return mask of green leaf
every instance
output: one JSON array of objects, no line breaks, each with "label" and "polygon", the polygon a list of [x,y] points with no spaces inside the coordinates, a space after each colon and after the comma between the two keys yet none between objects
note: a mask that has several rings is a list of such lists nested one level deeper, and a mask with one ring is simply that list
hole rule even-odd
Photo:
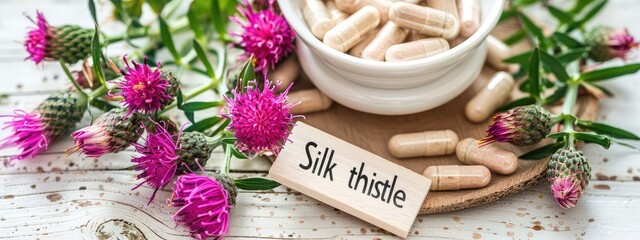
[{"label": "green leaf", "polygon": [[204,42],[206,41],[206,39],[204,35],[204,32],[199,21],[195,11],[191,9],[189,9],[187,13],[188,21],[189,19],[189,24],[196,38],[196,40]]},{"label": "green leaf", "polygon": [[576,139],[581,140],[587,143],[595,143],[600,145],[606,149],[610,148],[611,142],[611,141],[609,137],[590,132],[574,132],[574,135]]},{"label": "green leaf", "polygon": [[240,83],[241,90],[244,92],[246,87],[247,86],[249,81],[256,80],[256,76],[255,71],[253,65],[253,56],[252,56],[247,59],[247,60],[242,68],[242,69],[239,75],[239,79],[238,83]]},{"label": "green leaf", "polygon": [[569,23],[573,22],[573,18],[570,13],[564,12],[564,11],[553,6],[549,6],[551,5],[547,6],[549,13],[559,21],[562,23]]},{"label": "green leaf", "polygon": [[106,112],[110,110],[116,108],[120,108],[104,100],[95,98],[91,103],[92,106],[99,109],[104,112]]},{"label": "green leaf", "polygon": [[164,45],[169,51],[178,65],[181,65],[181,57],[177,50],[176,50],[169,27],[166,23],[164,19],[162,17],[158,16],[158,17],[160,28],[162,42]]},{"label": "green leaf", "polygon": [[528,63],[531,55],[531,51],[525,51],[525,52],[512,56],[503,60],[504,63],[519,64],[524,64]]},{"label": "green leaf", "polygon": [[593,0],[577,0],[573,1],[575,2],[571,9],[568,11],[573,14],[577,14],[581,12],[585,7],[594,2]]},{"label": "green leaf", "polygon": [[279,186],[280,186],[280,184],[272,180],[267,179],[263,178],[245,178],[243,179],[235,179],[234,182],[235,186],[240,189],[245,190],[270,190]]},{"label": "green leaf", "polygon": [[545,137],[547,138],[558,139],[562,139],[569,135],[569,133],[565,132],[558,132],[556,133],[550,134]]},{"label": "green leaf", "polygon": [[527,17],[524,13],[520,12],[518,14],[521,24],[523,28],[528,34],[531,39],[532,42],[538,42],[540,46],[544,49],[546,49],[546,44],[545,39],[546,39],[541,29]]},{"label": "green leaf", "polygon": [[240,152],[236,149],[235,148],[231,148],[231,152],[233,156],[239,159],[248,159],[248,157],[244,154]]},{"label": "green leaf", "polygon": [[589,82],[594,82],[614,78],[625,75],[630,74],[636,73],[640,68],[640,63],[636,63],[634,64],[630,64],[622,66],[606,68],[594,70],[584,73],[581,76],[582,80]]},{"label": "green leaf", "polygon": [[65,63],[64,60],[60,59],[59,62],[61,67],[65,73],[65,74],[69,80],[76,89],[85,99],[88,97],[87,95],[78,84],[76,80],[72,75]]},{"label": "green leaf", "polygon": [[166,4],[170,2],[170,0],[146,0],[156,14],[159,16]]},{"label": "green leaf", "polygon": [[505,39],[504,40],[503,42],[508,45],[511,46],[519,42],[527,36],[527,35],[526,31],[521,29],[514,33],[510,36]]},{"label": "green leaf", "polygon": [[532,51],[532,55],[530,60],[529,71],[529,80],[528,78],[529,85],[528,89],[531,97],[538,99],[540,96],[540,91],[541,93],[540,86],[541,82],[540,75],[540,62],[539,58],[540,52],[539,48],[536,45]]},{"label": "green leaf", "polygon": [[567,28],[566,32],[570,32],[574,30],[583,26],[595,16],[603,9],[607,2],[607,0],[604,0],[600,1],[594,6],[578,21],[572,24]]},{"label": "green leaf", "polygon": [[223,117],[214,116],[216,117],[212,117],[204,119],[184,129],[185,132],[190,132],[197,131],[201,132],[206,130],[214,126],[223,119],[221,118]]},{"label": "green leaf", "polygon": [[559,32],[554,32],[553,34],[554,38],[564,45],[571,49],[573,49],[585,47],[584,45],[567,34]]},{"label": "green leaf", "polygon": [[230,119],[226,118],[225,118],[223,122],[212,132],[210,136],[214,136],[216,135],[226,128],[230,123]]},{"label": "green leaf", "polygon": [[92,18],[93,22],[94,20],[94,24],[98,29],[98,24],[96,10],[95,4],[94,0],[88,0],[88,5]]},{"label": "green leaf", "polygon": [[531,151],[520,156],[519,158],[525,160],[539,160],[547,157],[552,155],[554,153],[559,149],[564,146],[565,143],[562,141],[546,145],[537,149]]},{"label": "green leaf", "polygon": [[227,144],[231,145],[235,143],[238,140],[234,137],[227,137],[220,140],[223,144]]},{"label": "green leaf", "polygon": [[180,108],[183,103],[184,100],[182,91],[180,87],[178,87],[177,98],[177,107]]},{"label": "green leaf", "polygon": [[183,111],[185,115],[191,124],[195,124],[195,113],[192,111]]},{"label": "green leaf", "polygon": [[505,105],[500,107],[497,111],[498,112],[502,112],[506,111],[515,107],[528,105],[537,103],[536,102],[536,100],[532,98],[528,97],[523,97]]},{"label": "green leaf", "polygon": [[211,78],[215,78],[215,74],[214,70],[205,53],[205,52],[198,42],[198,41],[194,39],[193,42],[193,47],[195,50],[199,59],[202,63],[205,66],[207,75]]},{"label": "green leaf", "polygon": [[213,19],[213,23],[218,34],[220,39],[224,39],[224,37],[226,33],[226,28],[227,18],[225,18],[226,14],[225,14],[221,11],[220,4],[218,0],[211,0],[211,12]]},{"label": "green leaf", "polygon": [[545,104],[551,104],[555,103],[560,100],[564,98],[566,91],[567,88],[566,85],[559,85],[561,86],[557,86],[556,90],[550,95],[545,98],[543,102]]},{"label": "green leaf", "polygon": [[517,14],[517,9],[515,8],[511,8],[503,11],[500,17],[499,22],[500,23],[512,18],[516,16]]},{"label": "green leaf", "polygon": [[564,67],[558,60],[546,53],[542,51],[539,52],[540,55],[540,59],[545,67],[547,67],[556,77],[560,82],[566,82],[570,78]]},{"label": "green leaf", "polygon": [[632,133],[622,129],[611,126],[606,124],[590,121],[582,120],[578,120],[577,125],[583,128],[585,128],[597,133],[609,136],[614,138],[625,139],[636,140],[640,140],[640,137]]},{"label": "green leaf", "polygon": [[594,84],[589,84],[592,86],[599,89],[601,91],[607,96],[610,97],[614,97],[614,96],[613,92],[610,92],[612,91],[604,87]]},{"label": "green leaf", "polygon": [[177,108],[187,111],[191,111],[193,112],[210,108],[220,106],[222,103],[219,101],[213,101],[211,102],[192,102],[184,104]]},{"label": "green leaf", "polygon": [[564,65],[568,64],[577,60],[584,56],[589,50],[589,49],[585,47],[586,48],[579,48],[571,49],[561,54],[556,56],[556,59],[562,63]]},{"label": "green leaf", "polygon": [[101,46],[99,36],[99,32],[97,26],[96,27],[95,32],[92,40],[91,49],[93,64],[93,69],[99,81],[102,85],[106,85],[106,83],[103,71],[101,62],[102,56]]}]

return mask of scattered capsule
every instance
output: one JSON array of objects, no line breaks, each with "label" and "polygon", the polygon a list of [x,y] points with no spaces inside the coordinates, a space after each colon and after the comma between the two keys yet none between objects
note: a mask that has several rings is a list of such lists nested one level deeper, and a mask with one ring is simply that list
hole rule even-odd
[{"label": "scattered capsule", "polygon": [[470,121],[478,123],[482,122],[489,118],[494,112],[497,109],[507,101],[508,101],[515,85],[515,83],[511,75],[506,72],[497,72],[492,77],[486,86],[466,104],[465,115]]},{"label": "scattered capsule", "polygon": [[300,73],[300,67],[297,59],[295,55],[292,55],[277,65],[275,69],[268,72],[268,78],[272,81],[280,81],[281,83],[278,88],[278,91],[284,91],[292,82],[296,81]]},{"label": "scattered capsule", "polygon": [[388,142],[388,147],[389,151],[394,157],[401,158],[405,158],[427,156],[439,156],[451,154],[454,152],[459,139],[456,133],[450,130],[441,130],[437,131],[429,131],[394,135]]},{"label": "scattered capsule", "polygon": [[443,11],[404,2],[395,2],[389,10],[389,19],[398,25],[409,29],[417,31],[420,33],[435,37],[442,37],[446,39],[453,39],[459,34],[459,24],[457,18],[451,14]]},{"label": "scattered capsule", "polygon": [[326,33],[323,42],[330,47],[341,52],[345,52],[354,46],[363,39],[367,32],[375,28],[380,23],[380,15],[374,7],[369,6],[365,6],[342,22],[337,25]]},{"label": "scattered capsule", "polygon": [[432,56],[445,51],[449,49],[449,44],[445,39],[439,38],[428,38],[394,45],[389,47],[385,55],[385,60],[390,62],[393,61],[405,61],[423,58],[427,57]]},{"label": "scattered capsule", "polygon": [[377,34],[379,30],[380,29],[374,29],[374,30],[367,32],[365,36],[364,36],[362,40],[349,50],[349,54],[356,57],[361,57],[363,51],[370,42],[374,39]]},{"label": "scattered capsule", "polygon": [[299,103],[291,108],[290,111],[291,114],[301,114],[317,112],[322,111],[327,109],[331,106],[333,101],[328,97],[316,89],[310,89],[308,90],[303,90],[289,93],[287,96],[290,103]]},{"label": "scattered capsule", "polygon": [[511,57],[511,51],[509,47],[503,42],[491,35],[486,38],[487,46],[487,51],[486,62],[491,66],[497,70],[513,72],[515,66],[503,62],[504,59]]},{"label": "scattered capsule", "polygon": [[338,8],[344,12],[351,14],[357,12],[365,6],[371,6],[377,9],[379,13],[380,17],[380,22],[385,24],[388,20],[388,12],[390,7],[393,3],[393,1],[385,0],[335,0]]},{"label": "scattered capsule", "polygon": [[423,175],[431,180],[432,180],[430,190],[437,191],[450,190],[473,189],[481,188],[487,186],[491,179],[491,174],[488,168],[484,166],[478,165],[459,166],[457,165],[442,165],[440,166],[431,166],[425,169]]},{"label": "scattered capsule", "polygon": [[339,9],[334,1],[327,1],[326,4],[329,14],[329,15],[334,22],[335,23],[337,24],[345,20],[348,16],[347,14]]},{"label": "scattered capsule", "polygon": [[389,47],[396,44],[402,43],[408,34],[409,30],[399,27],[392,22],[387,22],[380,30],[370,43],[364,48],[361,54],[361,58],[381,61],[385,60],[385,55]]},{"label": "scattered capsule", "polygon": [[482,165],[494,172],[507,175],[516,171],[518,164],[518,158],[514,153],[497,147],[492,145],[488,145],[480,147],[477,139],[468,138],[459,142],[456,148],[456,155],[459,161],[471,165]]},{"label": "scattered capsule", "polygon": [[469,37],[476,32],[480,25],[480,9],[478,0],[458,0],[458,8],[460,27],[460,35],[464,37]]}]

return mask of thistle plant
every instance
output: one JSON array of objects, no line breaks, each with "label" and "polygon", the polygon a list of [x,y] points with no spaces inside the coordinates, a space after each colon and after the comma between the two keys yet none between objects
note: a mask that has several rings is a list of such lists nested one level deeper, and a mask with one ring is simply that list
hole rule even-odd
[{"label": "thistle plant", "polygon": [[[538,1],[512,1],[511,8],[503,13],[501,20],[516,18],[521,24],[523,30],[507,38],[505,42],[511,45],[525,39],[532,43],[534,49],[504,60],[504,62],[519,65],[521,70],[514,74],[514,79],[525,78],[519,89],[529,95],[514,101],[501,108],[508,111],[496,114],[482,143],[507,142],[517,145],[531,145],[539,142],[545,137],[556,141],[519,157],[531,161],[551,157],[548,166],[547,176],[555,201],[563,208],[570,208],[575,206],[588,185],[591,170],[587,159],[582,152],[576,149],[576,142],[594,143],[608,149],[612,142],[633,147],[619,140],[640,140],[638,136],[622,129],[602,123],[581,119],[574,114],[577,100],[581,92],[599,97],[611,93],[598,83],[640,71],[640,63],[626,63],[631,59],[638,44],[628,31],[610,26],[589,26],[589,22],[605,5],[607,1],[576,0],[570,9],[561,9],[543,2],[551,14],[557,21],[555,32],[550,36],[545,36],[539,26],[535,25],[522,9]],[[541,107],[562,104],[561,114],[552,114]],[[624,61],[622,65],[610,67],[603,67],[602,63],[614,59],[620,59]],[[560,132],[549,134],[551,126],[559,124]]]}]

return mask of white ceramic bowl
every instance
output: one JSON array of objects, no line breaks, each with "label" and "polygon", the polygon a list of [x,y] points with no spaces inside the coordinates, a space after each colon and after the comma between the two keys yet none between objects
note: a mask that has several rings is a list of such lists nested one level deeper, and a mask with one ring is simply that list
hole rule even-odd
[{"label": "white ceramic bowl", "polygon": [[[504,0],[481,1],[482,22],[477,32],[461,44],[445,52],[426,58],[403,62],[381,62],[357,58],[330,48],[312,35],[307,26],[301,14],[301,0],[278,0],[282,13],[298,36],[298,54],[304,70],[317,87],[334,100],[344,105],[361,111],[389,115],[407,114],[427,110],[438,106],[452,99],[469,86],[483,65],[484,59],[478,58],[478,51],[485,51],[481,46],[486,38],[498,21],[504,4]],[[357,100],[343,94],[331,92],[338,88],[350,88],[351,95],[356,94],[362,96]],[[443,88],[433,87],[426,87],[432,84],[444,84],[438,81],[444,81],[449,86],[456,89],[445,89],[448,94],[442,94]],[[382,99],[393,100],[382,106],[371,101],[356,103],[364,99]],[[410,93],[418,94],[414,89],[421,89],[419,95],[405,95]],[[396,100],[393,96],[403,96]],[[411,102],[420,99],[420,103]],[[476,72],[469,73],[473,68]],[[374,89],[369,91],[361,89]],[[440,96],[432,98],[428,96]],[[414,106],[408,109],[408,105]],[[307,46],[308,51],[304,50]]]}]

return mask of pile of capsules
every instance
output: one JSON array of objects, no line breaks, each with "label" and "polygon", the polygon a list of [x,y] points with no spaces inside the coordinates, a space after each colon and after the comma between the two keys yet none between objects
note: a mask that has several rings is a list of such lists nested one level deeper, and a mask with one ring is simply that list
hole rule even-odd
[{"label": "pile of capsules", "polygon": [[347,52],[351,55],[365,59],[380,61],[405,61],[429,57],[445,51],[457,45],[476,32],[480,24],[480,15],[479,0],[360,0],[304,0],[302,5],[304,18],[312,34],[328,46],[341,52]]}]

